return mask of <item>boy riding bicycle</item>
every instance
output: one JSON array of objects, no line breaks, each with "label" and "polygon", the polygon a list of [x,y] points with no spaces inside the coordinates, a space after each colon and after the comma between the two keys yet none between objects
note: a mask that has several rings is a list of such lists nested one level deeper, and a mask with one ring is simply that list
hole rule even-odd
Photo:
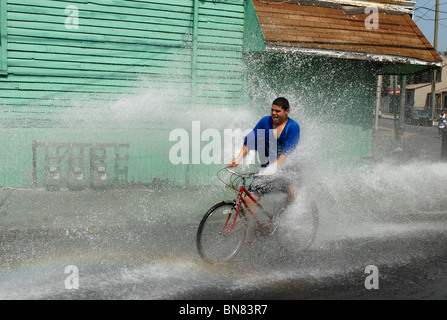
[{"label": "boy riding bicycle", "polygon": [[[300,136],[300,127],[298,123],[292,119],[288,117],[290,110],[290,105],[286,98],[280,97],[273,101],[271,109],[271,115],[262,118],[244,140],[244,144],[238,156],[230,162],[229,166],[234,167],[238,166],[241,160],[247,155],[248,151],[253,150],[257,150],[261,160],[261,169],[258,176],[254,179],[249,190],[253,192],[256,200],[264,194],[276,191],[287,193],[286,205],[290,204],[295,197],[299,189],[299,181],[292,181],[290,178],[283,175],[275,175],[277,168],[283,164],[286,159],[295,149],[298,143]],[[245,197],[248,207],[253,215],[256,211],[256,205],[249,197]],[[251,237],[255,230],[250,230],[248,236]]]}]

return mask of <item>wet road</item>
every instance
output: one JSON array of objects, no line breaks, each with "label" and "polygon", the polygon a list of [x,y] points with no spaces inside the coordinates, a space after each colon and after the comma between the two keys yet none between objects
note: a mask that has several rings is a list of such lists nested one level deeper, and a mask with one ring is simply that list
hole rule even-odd
[{"label": "wet road", "polygon": [[[45,228],[2,231],[0,237],[2,243],[0,276],[1,282],[0,299],[178,299],[185,300],[224,299],[447,299],[447,280],[444,274],[447,263],[445,245],[447,238],[446,212],[414,213],[403,213],[363,221],[347,219],[338,221],[334,230],[334,223],[329,223],[330,217],[323,216],[316,242],[306,253],[294,254],[279,250],[268,241],[259,241],[249,247],[245,246],[239,256],[229,263],[217,266],[207,264],[201,260],[195,249],[195,234],[197,225],[185,219],[180,219],[182,223],[163,223],[143,222],[101,227],[94,225],[84,228]],[[364,284],[369,274],[364,271],[369,264],[378,268],[378,289],[367,289]],[[79,272],[79,289],[67,289],[66,282],[71,273],[65,273],[67,266],[75,266]]]},{"label": "wet road", "polygon": [[[445,187],[446,165],[436,161],[440,138],[430,137],[433,128],[413,128],[424,132],[405,135],[404,153],[412,145],[411,153],[416,161],[393,163],[377,164],[366,170],[343,172],[325,172],[314,193],[319,202],[320,222],[316,241],[306,253],[292,254],[282,251],[267,241],[258,241],[250,247],[246,246],[231,263],[215,266],[203,262],[196,251],[195,236],[200,218],[211,205],[227,197],[220,190],[173,188],[169,190],[142,189],[103,191],[55,192],[3,189],[0,193],[0,299],[61,299],[180,300],[347,299],[447,299],[447,256],[445,248],[447,237],[447,215],[444,198],[437,197],[435,193]],[[375,139],[376,155],[386,156],[397,145],[390,145],[389,130],[383,128]],[[371,265],[377,267],[377,289],[368,287],[370,273],[365,271]],[[428,150],[420,159],[410,139]]]},{"label": "wet road", "polygon": [[404,124],[404,135],[395,140],[395,126],[394,119],[389,115],[380,119],[378,125],[378,131],[373,134],[373,152],[377,159],[383,159],[397,157],[401,160],[407,161],[417,159],[427,161],[439,161],[441,158],[441,141],[438,130],[436,127],[414,125]]}]

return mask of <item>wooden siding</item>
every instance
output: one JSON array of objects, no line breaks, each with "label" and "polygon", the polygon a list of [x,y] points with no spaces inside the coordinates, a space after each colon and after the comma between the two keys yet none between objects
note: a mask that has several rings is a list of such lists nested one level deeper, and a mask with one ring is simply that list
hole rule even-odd
[{"label": "wooden siding", "polygon": [[295,48],[318,49],[339,51],[346,54],[351,52],[363,54],[375,54],[381,57],[386,56],[404,57],[423,61],[429,66],[442,60],[408,14],[400,15],[392,13],[380,12],[377,17],[380,27],[376,29],[367,27],[365,23],[369,15],[364,13],[356,14],[348,14],[341,8],[330,8],[308,5],[299,5],[291,3],[267,3],[257,0],[253,0],[256,11],[265,37],[268,45]]},{"label": "wooden siding", "polygon": [[7,70],[7,15],[6,6],[7,0],[0,0],[0,76],[5,75]]},{"label": "wooden siding", "polygon": [[[175,113],[175,109],[188,110],[192,107],[233,107],[241,105],[244,98],[244,63],[243,56],[244,24],[244,0],[214,1],[198,1],[197,39],[193,39],[194,31],[194,0],[67,0],[0,0],[1,18],[0,23],[1,41],[0,72],[0,91],[0,186],[29,186],[32,161],[31,147],[34,140],[46,142],[130,142],[129,182],[149,182],[155,178],[185,184],[209,175],[207,171],[184,166],[173,167],[168,158],[170,127],[152,120],[148,111],[137,123],[120,121],[109,123],[108,119],[116,119],[119,112],[125,113],[126,103],[133,103],[146,93],[166,95],[169,112]],[[66,24],[71,13],[67,8],[78,8],[78,29]],[[88,119],[82,123],[70,122],[77,111],[88,117],[104,117],[103,121]],[[149,110],[162,99],[142,99]],[[43,154],[38,151],[38,167],[42,170]],[[38,186],[42,187],[42,171],[38,171]],[[115,103],[120,105],[114,109],[109,106]],[[169,113],[162,121],[170,121]],[[77,119],[84,120],[76,114]]]},{"label": "wooden siding", "polygon": [[229,1],[216,2],[210,1],[200,2],[199,11],[197,65],[197,84],[196,88],[197,92],[196,103],[207,105],[220,104],[240,105],[244,96],[244,63],[242,54],[244,34],[244,0],[231,0]]},{"label": "wooden siding", "polygon": [[[175,82],[187,85],[191,80],[193,0],[153,1],[116,0],[112,1],[100,0],[86,2],[82,0],[59,1],[49,0],[28,1],[24,0],[8,0],[7,11],[8,37],[8,77],[0,79],[2,104],[6,106],[54,105],[56,96],[58,105],[76,98],[90,99],[92,93],[96,99],[103,92],[102,99],[113,99],[113,95],[133,92],[140,78],[156,79],[155,83],[161,87]],[[240,72],[243,65],[242,52],[244,14],[242,1],[215,3],[211,1],[200,2],[199,13],[197,64],[198,82],[201,88],[199,98],[216,98],[213,92],[226,93],[229,98],[237,100],[241,95],[242,76]],[[79,11],[79,29],[66,29],[65,24],[67,16],[65,10],[68,5],[75,5]],[[219,89],[208,86],[212,77],[213,86],[220,85]]]},{"label": "wooden siding", "polygon": [[[54,98],[58,98],[55,103],[69,102],[85,93],[91,94],[106,93],[109,98],[111,93],[130,92],[140,74],[161,74],[166,66],[176,57],[189,54],[188,49],[181,45],[182,35],[189,33],[190,25],[191,5],[181,7],[165,19],[165,24],[146,23],[155,8],[168,8],[172,6],[153,4],[153,10],[149,9],[147,5],[133,1],[118,1],[112,6],[109,1],[94,1],[87,3],[83,1],[60,1],[42,0],[31,3],[21,0],[9,0],[8,5],[8,78],[0,83],[2,91],[3,103],[7,105],[54,104]],[[70,5],[75,5],[79,11],[79,29],[66,29],[65,24],[67,17],[65,8]],[[187,75],[190,64],[179,58],[179,75]],[[170,20],[175,21],[176,25],[168,24]],[[183,22],[183,26],[177,26],[179,22]]]},{"label": "wooden siding", "polygon": [[[353,154],[348,149],[354,149],[358,157],[370,152],[371,118],[366,110],[372,111],[374,92],[374,65],[326,58],[322,59],[302,56],[265,52],[265,40],[252,2],[243,0],[96,0],[33,0],[0,0],[0,4],[7,4],[7,56],[7,73],[0,76],[0,186],[28,187],[35,177],[37,187],[43,187],[45,150],[39,147],[33,155],[32,149],[33,141],[52,143],[129,143],[128,181],[137,183],[166,182],[181,185],[213,184],[217,165],[190,164],[174,165],[169,160],[170,147],[176,142],[169,140],[173,128],[185,129],[191,135],[192,120],[200,120],[204,131],[209,126],[217,129],[252,126],[257,119],[243,119],[232,112],[242,107],[264,116],[273,97],[283,94],[293,99],[294,106],[300,105],[304,110],[317,112],[317,122],[327,113],[318,114],[322,106],[328,106],[330,112],[344,115],[342,126],[329,123],[342,138],[356,137],[349,143],[338,147],[337,140],[331,140],[339,153],[347,157]],[[79,29],[66,29],[65,24],[67,17],[65,9],[70,5],[79,9]],[[113,172],[114,151],[109,149],[108,168]],[[197,22],[195,26],[194,3],[198,4]],[[36,176],[32,177],[34,155],[36,160]],[[355,70],[366,77],[360,78],[349,70]],[[64,166],[68,162],[64,152]],[[202,147],[209,141],[200,141]]]}]

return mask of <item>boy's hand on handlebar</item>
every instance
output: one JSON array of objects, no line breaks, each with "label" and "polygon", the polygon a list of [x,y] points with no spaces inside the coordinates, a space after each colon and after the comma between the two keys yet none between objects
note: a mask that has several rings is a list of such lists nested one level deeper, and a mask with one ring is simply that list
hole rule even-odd
[{"label": "boy's hand on handlebar", "polygon": [[237,166],[239,163],[238,159],[235,159],[231,161],[228,166],[230,167],[234,167],[233,168]]},{"label": "boy's hand on handlebar", "polygon": [[240,162],[243,158],[248,152],[248,148],[244,145],[238,156],[234,159],[232,160],[228,166],[233,167],[233,168],[239,165]]}]

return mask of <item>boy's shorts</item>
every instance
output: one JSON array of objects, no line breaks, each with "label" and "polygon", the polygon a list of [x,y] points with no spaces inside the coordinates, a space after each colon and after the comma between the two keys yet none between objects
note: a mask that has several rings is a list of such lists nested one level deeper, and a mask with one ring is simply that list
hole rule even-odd
[{"label": "boy's shorts", "polygon": [[286,193],[288,192],[287,187],[292,186],[301,187],[301,179],[300,174],[292,177],[288,177],[281,175],[267,175],[265,176],[256,176],[253,180],[248,190],[257,196],[261,197],[266,194],[275,192]]}]

